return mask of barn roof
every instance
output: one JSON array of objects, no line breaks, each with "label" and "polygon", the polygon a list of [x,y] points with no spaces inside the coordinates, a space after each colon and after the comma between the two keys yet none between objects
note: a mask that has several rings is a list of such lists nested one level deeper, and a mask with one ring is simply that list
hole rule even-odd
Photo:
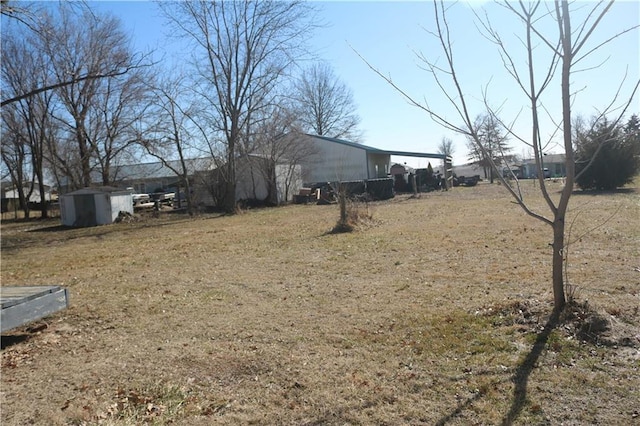
[{"label": "barn roof", "polygon": [[330,142],[347,146],[364,150],[368,153],[386,155],[402,156],[411,157],[428,158],[443,159],[446,157],[442,154],[425,153],[390,150],[384,150],[353,142],[340,139],[310,134],[306,136],[323,140]]},{"label": "barn roof", "polygon": [[[124,181],[140,179],[149,179],[176,178],[176,174],[172,169],[181,170],[181,165],[178,160],[170,160],[165,163],[161,162],[143,163],[124,165],[118,165],[114,172],[116,180]],[[212,158],[199,158],[197,159],[185,159],[185,165],[190,174],[215,168],[215,164]]]}]

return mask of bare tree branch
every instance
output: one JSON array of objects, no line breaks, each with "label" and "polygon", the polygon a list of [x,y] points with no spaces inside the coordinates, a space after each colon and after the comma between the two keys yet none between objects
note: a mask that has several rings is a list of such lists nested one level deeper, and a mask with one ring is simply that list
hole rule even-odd
[{"label": "bare tree branch", "polygon": [[134,69],[138,69],[142,66],[148,66],[147,64],[143,65],[139,64],[133,66],[129,66],[112,72],[95,74],[91,74],[45,86],[36,89],[1,101],[0,106],[4,106],[12,103],[17,102],[44,92],[64,87],[88,80],[94,80],[115,77],[123,75]]},{"label": "bare tree branch", "polygon": [[[614,0],[609,0],[604,9],[600,12],[595,21],[587,30],[583,37],[582,34],[584,29],[581,29],[576,40],[576,45],[572,47],[571,52],[572,57],[574,58],[582,48],[597,27],[600,22],[614,4]],[[583,21],[585,26],[592,15],[596,10],[603,2],[599,2],[592,10],[588,17]],[[607,40],[600,45],[601,46],[607,43],[614,38]],[[583,59],[588,53],[582,56]],[[580,60],[581,58],[579,58],[573,62]],[[568,4],[566,8],[568,12]]]}]

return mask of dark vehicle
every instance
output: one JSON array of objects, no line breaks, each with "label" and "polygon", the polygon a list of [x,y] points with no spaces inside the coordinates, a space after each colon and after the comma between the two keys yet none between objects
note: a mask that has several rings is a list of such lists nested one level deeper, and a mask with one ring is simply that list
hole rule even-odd
[{"label": "dark vehicle", "polygon": [[474,176],[467,177],[463,176],[454,176],[453,181],[453,185],[456,186],[469,186],[469,187],[477,185],[480,179],[479,174]]}]

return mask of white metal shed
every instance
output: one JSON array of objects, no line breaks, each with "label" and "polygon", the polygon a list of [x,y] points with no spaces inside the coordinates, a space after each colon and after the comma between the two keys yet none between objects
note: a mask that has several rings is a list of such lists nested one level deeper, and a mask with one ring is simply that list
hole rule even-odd
[{"label": "white metal shed", "polygon": [[133,204],[132,195],[129,191],[107,187],[102,187],[98,188],[88,188],[82,189],[60,196],[60,209],[62,225],[76,227],[85,227],[101,225],[113,223],[121,211],[133,214]]}]

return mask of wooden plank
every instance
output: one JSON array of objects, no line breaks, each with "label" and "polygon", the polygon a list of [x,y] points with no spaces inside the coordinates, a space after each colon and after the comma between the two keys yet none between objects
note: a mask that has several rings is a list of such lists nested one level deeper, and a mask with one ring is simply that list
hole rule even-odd
[{"label": "wooden plank", "polygon": [[68,290],[59,286],[26,286],[24,287],[0,287],[0,298],[2,307],[0,321],[0,325],[1,333],[28,323],[45,317],[68,307],[69,303],[69,299]]}]

